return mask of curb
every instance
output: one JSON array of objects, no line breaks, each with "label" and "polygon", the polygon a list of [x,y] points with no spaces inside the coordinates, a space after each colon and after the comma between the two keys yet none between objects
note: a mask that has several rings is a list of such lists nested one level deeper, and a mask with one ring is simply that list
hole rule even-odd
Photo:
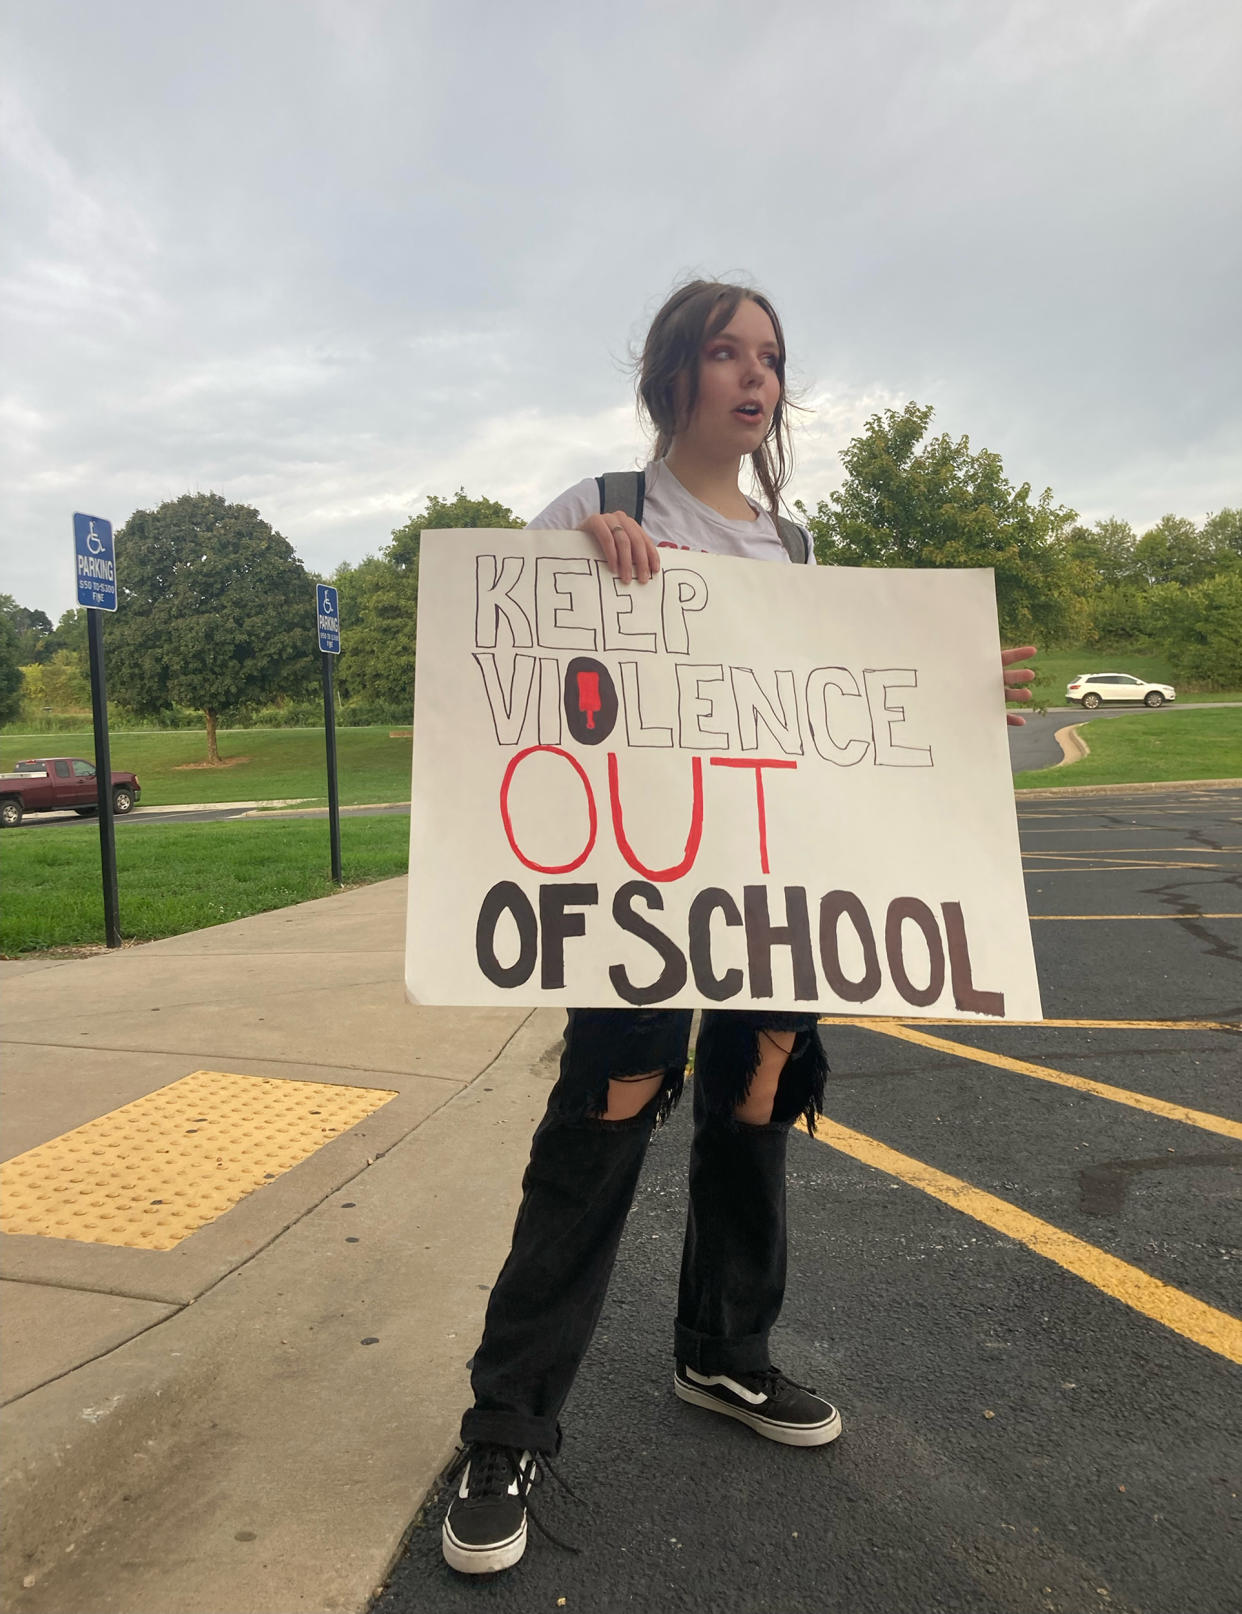
[{"label": "curb", "polygon": [[1099,795],[1125,795],[1155,793],[1174,790],[1209,790],[1242,788],[1242,779],[1165,781],[1123,784],[1104,784],[1015,790],[1016,801]]},{"label": "curb", "polygon": [[1079,725],[1073,724],[1055,731],[1054,738],[1062,751],[1062,761],[1055,766],[1064,766],[1083,759],[1090,754],[1090,749],[1079,731]]},{"label": "curb", "polygon": [[[325,815],[329,810],[327,805],[312,807],[284,807],[278,803],[265,803],[261,807],[253,808],[240,816],[247,818],[263,818]],[[410,801],[351,804],[342,804],[339,810],[342,815],[370,811],[407,808],[411,805]]]}]

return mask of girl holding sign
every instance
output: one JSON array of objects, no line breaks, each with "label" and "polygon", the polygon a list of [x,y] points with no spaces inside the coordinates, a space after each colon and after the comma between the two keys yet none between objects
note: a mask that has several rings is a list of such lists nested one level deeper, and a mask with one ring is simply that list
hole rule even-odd
[{"label": "girl holding sign", "polygon": [[[689,1010],[596,1009],[570,1011],[559,1078],[534,1138],[510,1253],[492,1292],[471,1377],[475,1400],[462,1422],[463,1451],[449,1472],[458,1484],[443,1525],[443,1554],[451,1567],[469,1573],[493,1572],[516,1563],[526,1547],[528,1493],[561,1445],[559,1415],[595,1327],[652,1130],[681,1096],[692,1017]],[[705,1011],[696,1047],[689,1205],[674,1333],[674,1393],[688,1404],[737,1420],[766,1439],[801,1448],[827,1445],[841,1433],[841,1416],[828,1400],[788,1379],[770,1360],[769,1334],[782,1306],[786,1259],[785,1160],[788,1131],[800,1116],[812,1126],[821,1108],[827,1068],[814,1013]],[[656,435],[654,458],[641,477],[589,478],[565,492],[529,524],[535,529],[577,529],[590,534],[621,581],[647,583],[659,572],[662,546],[782,563],[813,562],[808,534],[779,516],[780,496],[792,468],[784,385],[786,354],[779,318],[765,296],[747,288],[698,280],[678,289],[658,312],[640,361],[639,397]],[[1007,670],[1034,652],[1029,647],[1004,653],[1006,698],[1026,701],[1032,673]],[[762,501],[748,496],[738,484],[742,460],[749,460]]]}]

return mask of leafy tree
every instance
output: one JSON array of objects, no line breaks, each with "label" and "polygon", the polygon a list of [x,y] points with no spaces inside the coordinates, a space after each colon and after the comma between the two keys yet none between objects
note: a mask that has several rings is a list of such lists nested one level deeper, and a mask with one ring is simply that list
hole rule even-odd
[{"label": "leafy tree", "polygon": [[30,715],[90,710],[91,702],[89,675],[82,670],[78,658],[71,650],[54,651],[44,662],[23,666],[24,681],[23,702]]},{"label": "leafy tree", "polygon": [[1075,524],[1061,535],[1058,542],[1068,557],[1087,569],[1100,588],[1119,588],[1135,583],[1138,575],[1135,558],[1136,535],[1129,523],[1118,518],[1111,517],[1096,522],[1093,528]]},{"label": "leafy tree", "polygon": [[0,593],[0,613],[8,619],[18,635],[18,653],[22,664],[44,660],[46,641],[52,630],[51,621],[44,612],[19,605],[12,595]]},{"label": "leafy tree", "polygon": [[385,557],[371,555],[355,565],[343,564],[330,579],[338,590],[343,650],[338,660],[338,686],[343,697],[367,699],[408,709],[412,699],[416,574],[407,574],[394,567]]},{"label": "leafy tree", "polygon": [[220,763],[216,728],[221,712],[272,698],[309,693],[316,667],[315,588],[289,543],[248,506],[228,503],[218,494],[186,494],[151,511],[137,510],[115,537],[118,562],[118,612],[105,623],[109,692],[136,714],[154,714],[178,704],[203,710],[209,762]]},{"label": "leafy tree", "polygon": [[1083,642],[1103,649],[1117,649],[1144,645],[1151,635],[1151,591],[1136,583],[1122,583],[1098,589],[1090,597],[1090,628]]},{"label": "leafy tree", "polygon": [[23,678],[20,661],[20,649],[18,632],[6,612],[0,611],[0,724],[6,724],[14,720],[20,712],[22,703]]},{"label": "leafy tree", "polygon": [[1135,560],[1140,579],[1152,587],[1170,582],[1186,588],[1205,580],[1217,570],[1211,543],[1190,519],[1168,514],[1140,537],[1135,550]]},{"label": "leafy tree", "polygon": [[46,647],[49,655],[61,650],[71,651],[78,661],[79,666],[84,675],[89,677],[89,658],[87,634],[87,608],[75,607],[63,613],[48,638]]},{"label": "leafy tree", "polygon": [[526,524],[508,507],[486,497],[472,498],[460,488],[451,500],[429,495],[425,509],[395,531],[381,556],[371,556],[354,566],[342,565],[332,578],[339,591],[343,645],[339,675],[343,694],[406,706],[412,703],[420,534],[429,529],[521,528]]},{"label": "leafy tree", "polygon": [[972,451],[967,437],[954,441],[947,433],[923,443],[934,412],[931,407],[911,402],[902,410],[876,415],[840,455],[848,474],[843,486],[819,503],[814,516],[798,506],[814,537],[817,557],[822,563],[869,566],[992,567],[995,572],[999,617],[1003,634],[1013,642],[1033,638],[1045,643],[1072,640],[1085,629],[1089,571],[1054,541],[1073,523],[1074,511],[1053,504],[1050,489],[1033,501],[1029,484],[1015,488],[1005,476],[1000,456],[986,450]]},{"label": "leafy tree", "polygon": [[1226,508],[1208,517],[1203,524],[1202,534],[1218,566],[1222,567],[1242,564],[1242,508],[1234,509]]},{"label": "leafy tree", "polygon": [[1242,570],[1231,568],[1188,588],[1170,582],[1153,589],[1149,597],[1153,637],[1159,642],[1181,676],[1209,688],[1236,688],[1242,685]]}]

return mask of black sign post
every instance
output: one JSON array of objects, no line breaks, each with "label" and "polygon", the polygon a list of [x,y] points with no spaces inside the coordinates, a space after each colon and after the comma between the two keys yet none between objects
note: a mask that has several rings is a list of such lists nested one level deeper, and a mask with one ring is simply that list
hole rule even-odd
[{"label": "black sign post", "polygon": [[86,608],[92,706],[105,933],[106,946],[113,949],[121,945],[107,702],[106,675],[101,612],[117,610],[116,571],[112,527],[105,519],[74,513],[76,583],[78,604]]},{"label": "black sign post", "polygon": [[331,878],[338,886],[343,884],[341,856],[333,677],[333,657],[340,653],[340,627],[337,589],[327,585],[316,584],[316,597],[318,636],[322,665],[331,858]]}]

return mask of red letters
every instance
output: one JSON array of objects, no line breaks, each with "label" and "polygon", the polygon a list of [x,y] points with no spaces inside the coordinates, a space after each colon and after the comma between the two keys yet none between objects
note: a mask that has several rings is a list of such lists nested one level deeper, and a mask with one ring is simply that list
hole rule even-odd
[{"label": "red letters", "polygon": [[[597,833],[597,812],[594,796],[586,773],[576,758],[563,749],[549,745],[537,745],[525,749],[515,754],[507,766],[502,781],[499,800],[500,812],[506,835],[514,854],[524,866],[537,872],[548,874],[559,874],[571,872],[583,864],[593,849]],[[519,763],[532,754],[539,751],[548,752],[568,761],[581,780],[586,794],[589,818],[589,830],[586,846],[577,858],[565,864],[553,866],[539,864],[530,859],[521,851],[514,836],[508,802],[511,781]]]}]

